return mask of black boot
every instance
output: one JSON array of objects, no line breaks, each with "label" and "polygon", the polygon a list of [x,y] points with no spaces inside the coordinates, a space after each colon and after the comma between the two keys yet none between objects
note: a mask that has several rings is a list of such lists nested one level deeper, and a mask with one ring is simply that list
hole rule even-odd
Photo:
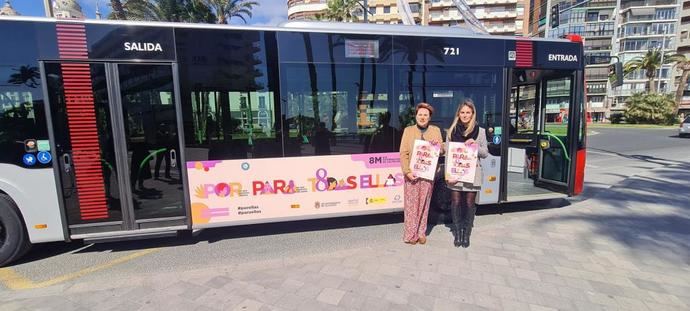
[{"label": "black boot", "polygon": [[451,228],[454,238],[454,246],[459,248],[462,244],[462,238],[464,235],[465,230],[464,230],[462,217],[461,216],[461,208],[460,204],[451,204],[451,214],[453,223]]},{"label": "black boot", "polygon": [[464,233],[461,243],[462,241],[462,247],[467,249],[470,245],[470,238],[473,226],[476,210],[476,205],[475,207],[473,203],[472,205],[474,206],[469,207],[464,220],[465,220],[464,225],[464,229],[465,235]]},{"label": "black boot", "polygon": [[454,227],[456,227],[456,232],[454,241],[454,245],[455,247],[459,247],[463,245],[462,242],[463,239],[465,239],[466,231],[464,227],[460,224]]},{"label": "black boot", "polygon": [[470,238],[472,230],[472,226],[468,226],[464,228],[463,229],[464,234],[462,238],[461,244],[463,248],[468,248],[470,245]]}]

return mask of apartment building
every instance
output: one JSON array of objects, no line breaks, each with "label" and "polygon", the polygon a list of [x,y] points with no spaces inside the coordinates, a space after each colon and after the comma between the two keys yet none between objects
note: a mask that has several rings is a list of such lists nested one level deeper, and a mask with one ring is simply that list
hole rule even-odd
[{"label": "apartment building", "polygon": [[[475,15],[484,25],[491,34],[502,35],[516,35],[521,36],[525,34],[524,30],[526,26],[525,19],[525,6],[528,0],[466,0]],[[418,25],[454,26],[463,22],[463,18],[452,0],[409,0],[412,16]],[[367,0],[368,11],[367,22],[382,24],[402,24],[398,11],[397,0]],[[309,19],[326,10],[328,0],[289,0],[288,5],[288,19],[292,20]],[[363,21],[364,8],[356,11],[359,20]]]},{"label": "apartment building", "polygon": [[[620,0],[618,19],[618,25],[614,45],[614,54],[624,63],[638,56],[643,56],[648,50],[660,48],[666,53],[675,53],[678,44],[680,5],[681,0]],[[633,94],[645,91],[648,85],[648,81],[645,70],[638,70],[625,76],[624,84],[620,87],[608,91],[608,95],[611,99],[611,113],[621,113],[625,108],[625,100]],[[658,92],[675,92],[673,65],[663,65],[657,72],[655,83]]]},{"label": "apartment building", "polygon": [[[528,15],[529,19],[528,32],[531,37],[561,38],[568,34],[578,34],[584,38],[584,45],[585,55],[592,56],[610,56],[613,48],[612,39],[614,35],[616,0],[592,0],[587,2],[579,1],[535,0],[530,3]],[[603,121],[608,118],[610,103],[607,99],[608,68],[606,63],[598,65],[587,65],[585,70],[586,92],[586,105],[594,122]],[[554,28],[550,27],[550,17],[551,6],[558,4],[560,12],[558,26]]]},{"label": "apartment building", "polygon": [[[673,53],[679,45],[677,40],[680,11],[679,0],[593,0],[589,1],[577,0],[533,0],[530,5],[528,30],[530,36],[557,38],[569,33],[580,34],[584,39],[585,55],[617,56],[624,63],[638,56],[642,56],[650,49],[663,47],[664,52]],[[612,89],[608,83],[608,69],[606,64],[599,65],[587,65],[585,71],[585,79],[587,87],[587,107],[594,121],[604,121],[612,114],[621,113],[625,108],[625,100],[634,93],[645,91],[648,83],[644,70],[638,70],[625,76],[623,86]],[[675,92],[675,78],[671,64],[662,67],[657,73],[657,77],[661,76],[660,81],[655,82],[660,92]],[[550,27],[550,9],[558,3],[560,12],[559,26],[555,28]],[[687,50],[690,51],[690,40],[686,39]],[[690,12],[688,12],[688,23],[690,26]]]},{"label": "apartment building", "polygon": [[[687,0],[682,3],[680,22],[680,36],[678,44],[677,51],[680,54],[684,54],[690,60],[690,1]],[[686,84],[684,93],[680,105],[679,111],[684,115],[690,115],[690,84]],[[679,83],[680,81],[680,74],[676,78]],[[681,74],[678,70],[676,73]]]},{"label": "apartment building", "polygon": [[327,6],[327,0],[288,0],[288,20],[307,20],[314,19],[316,15],[322,13],[326,10]]},{"label": "apartment building", "polygon": [[[520,0],[467,0],[475,16],[486,27],[490,34],[501,35],[508,35],[513,36],[517,34],[522,35],[522,27],[524,16],[524,2]],[[462,22],[462,16],[455,5],[452,0],[431,0],[429,8],[429,25],[451,26]],[[520,2],[523,14],[519,19],[520,21],[518,29],[518,2]]]}]

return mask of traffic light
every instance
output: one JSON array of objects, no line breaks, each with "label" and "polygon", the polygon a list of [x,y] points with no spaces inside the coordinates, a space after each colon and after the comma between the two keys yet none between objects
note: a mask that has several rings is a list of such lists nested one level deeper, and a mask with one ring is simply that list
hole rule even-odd
[{"label": "traffic light", "polygon": [[610,64],[608,67],[609,71],[608,76],[608,78],[612,88],[617,87],[623,84],[623,72],[622,63],[620,62],[615,62],[617,63]]},{"label": "traffic light", "polygon": [[555,28],[559,26],[559,18],[560,8],[559,4],[555,4],[555,5],[551,7],[551,13],[550,18],[551,28]]}]

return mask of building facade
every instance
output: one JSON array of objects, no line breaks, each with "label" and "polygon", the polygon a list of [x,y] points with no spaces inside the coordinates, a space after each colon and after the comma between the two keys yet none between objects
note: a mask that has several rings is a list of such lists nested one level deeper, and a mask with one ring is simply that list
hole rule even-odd
[{"label": "building facade", "polygon": [[[479,21],[481,21],[491,34],[502,35],[516,35],[521,36],[525,34],[524,30],[526,26],[525,17],[525,4],[530,0],[467,0],[468,4]],[[463,18],[452,0],[409,0],[410,10],[417,25],[452,26],[463,23]],[[367,0],[368,22],[382,24],[402,24],[398,9],[397,0]],[[327,0],[289,0],[288,5],[288,20],[314,19],[317,14],[325,12],[327,5]],[[364,8],[356,10],[358,20],[363,21]]]},{"label": "building facade", "polygon": [[[641,57],[651,49],[662,49],[664,53],[672,54],[676,51],[678,43],[680,12],[680,0],[620,0],[617,31],[614,40],[614,54],[624,63],[636,57]],[[625,100],[634,93],[643,92],[650,86],[644,70],[637,70],[625,76],[624,84],[620,87],[609,90],[608,95],[611,100],[611,114],[620,113],[625,109]],[[655,87],[659,93],[664,93],[676,91],[673,64],[665,64],[656,72]]]},{"label": "building facade", "polygon": [[58,0],[54,2],[53,16],[57,18],[72,19],[84,19],[85,17],[82,10],[81,6],[74,0]]},{"label": "building facade", "polygon": [[[614,37],[616,0],[593,0],[578,6],[573,2],[561,2],[561,10],[567,10],[560,14],[559,26],[550,30],[549,37],[556,38],[562,37],[570,33],[580,34],[585,40],[584,48],[586,57],[591,56],[610,56],[613,48],[612,37]],[[607,101],[608,79],[608,64],[596,64],[586,66],[585,72],[586,90],[586,104],[593,121],[597,122],[606,120],[610,106],[610,101]]]},{"label": "building facade", "polygon": [[[536,37],[561,38],[568,34],[578,34],[584,38],[584,48],[586,56],[610,56],[613,51],[613,42],[615,23],[616,0],[566,1],[548,0],[533,0],[529,7],[529,22],[528,26],[529,36]],[[585,70],[586,92],[586,105],[593,121],[597,122],[605,120],[609,116],[610,103],[607,99],[608,79],[608,64],[597,64],[595,65],[587,65]],[[556,27],[551,27],[551,6],[559,5],[559,20]]]},{"label": "building facade", "polygon": [[8,0],[6,0],[4,4],[0,9],[0,16],[16,16],[20,15],[11,5],[10,1]]},{"label": "building facade", "polygon": [[[665,53],[674,53],[679,45],[680,8],[678,0],[593,0],[589,1],[577,0],[533,0],[530,5],[529,20],[529,36],[558,38],[570,33],[579,34],[584,38],[585,56],[616,56],[623,64],[632,59],[643,56],[648,50],[662,48]],[[594,121],[605,121],[613,114],[621,113],[625,108],[625,100],[633,94],[645,91],[649,84],[645,70],[638,70],[626,75],[622,86],[612,88],[608,82],[608,64],[586,65],[585,74],[587,108]],[[655,88],[661,92],[669,93],[676,91],[676,85],[673,64],[666,64],[656,73]],[[551,7],[558,4],[560,13],[558,27],[551,27]],[[687,44],[687,50],[690,51],[690,39]],[[690,25],[690,12],[688,12],[688,22]]]},{"label": "building facade", "polygon": [[[677,51],[680,54],[684,54],[690,60],[690,0],[687,0],[682,3],[680,22],[680,36],[678,44]],[[686,83],[680,105],[679,112],[685,116],[690,115],[690,83]],[[678,74],[677,79],[678,83],[680,83],[680,75],[683,71],[677,71],[676,74]],[[680,69],[690,70],[690,68],[682,68]]]},{"label": "building facade", "polygon": [[327,5],[327,0],[288,0],[288,20],[304,20],[315,19],[317,14],[320,14],[326,11]]}]

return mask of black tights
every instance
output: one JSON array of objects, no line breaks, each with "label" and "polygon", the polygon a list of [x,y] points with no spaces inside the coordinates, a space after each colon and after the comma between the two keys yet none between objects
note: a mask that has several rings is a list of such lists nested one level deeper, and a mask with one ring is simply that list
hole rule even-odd
[{"label": "black tights", "polygon": [[473,223],[476,210],[475,201],[477,192],[457,191],[451,191],[451,214],[454,226],[459,226],[463,225],[471,227]]}]

